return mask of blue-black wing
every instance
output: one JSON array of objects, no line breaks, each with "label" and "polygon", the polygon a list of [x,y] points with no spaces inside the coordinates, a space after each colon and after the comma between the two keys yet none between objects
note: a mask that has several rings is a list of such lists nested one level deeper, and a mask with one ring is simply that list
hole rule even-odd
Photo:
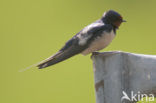
[{"label": "blue-black wing", "polygon": [[[97,26],[93,28],[89,29],[85,32],[87,34],[83,34],[84,33],[83,31],[85,30],[81,30],[80,32],[67,42],[63,48],[59,50],[59,52],[52,56],[47,59],[41,63],[36,66],[39,68],[39,69],[47,67],[55,64],[59,62],[64,61],[64,60],[73,56],[80,53],[84,50],[88,48],[89,44],[98,36],[100,36],[103,31],[111,31],[112,29],[112,27],[108,25],[99,25],[101,26]],[[89,37],[87,41],[84,45],[81,45],[79,44],[80,40],[79,36],[80,36],[83,35],[83,36],[86,35],[86,36],[89,35],[90,35],[90,39]]]}]

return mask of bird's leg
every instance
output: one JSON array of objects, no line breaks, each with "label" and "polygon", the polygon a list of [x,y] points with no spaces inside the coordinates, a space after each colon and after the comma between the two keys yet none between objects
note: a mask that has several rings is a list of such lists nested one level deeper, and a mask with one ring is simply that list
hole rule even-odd
[{"label": "bird's leg", "polygon": [[92,55],[98,55],[100,53],[98,51],[94,51],[93,53],[92,51]]}]

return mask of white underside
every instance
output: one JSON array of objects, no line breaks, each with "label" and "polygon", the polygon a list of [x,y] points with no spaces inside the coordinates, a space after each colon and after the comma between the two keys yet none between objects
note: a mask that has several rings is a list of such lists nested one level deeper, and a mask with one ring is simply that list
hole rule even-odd
[{"label": "white underside", "polygon": [[82,52],[83,55],[87,55],[88,54],[102,49],[109,45],[115,36],[113,29],[110,33],[104,32],[103,33],[101,37],[99,37],[91,43],[89,47]]},{"label": "white underside", "polygon": [[77,36],[79,39],[79,45],[85,45],[88,40],[92,35],[88,34],[87,32],[92,29],[96,27],[104,25],[103,23],[93,23],[89,25],[84,28],[81,33]]}]

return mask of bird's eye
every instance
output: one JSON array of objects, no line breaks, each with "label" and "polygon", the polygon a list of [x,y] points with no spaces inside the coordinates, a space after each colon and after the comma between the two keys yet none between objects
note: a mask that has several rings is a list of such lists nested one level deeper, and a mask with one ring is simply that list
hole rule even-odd
[{"label": "bird's eye", "polygon": [[119,20],[123,21],[122,20],[122,16],[119,16]]}]

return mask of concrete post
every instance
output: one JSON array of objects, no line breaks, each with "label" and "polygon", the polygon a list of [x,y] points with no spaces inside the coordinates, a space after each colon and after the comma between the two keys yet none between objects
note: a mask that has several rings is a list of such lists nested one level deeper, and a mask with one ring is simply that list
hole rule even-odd
[{"label": "concrete post", "polygon": [[[154,95],[156,95],[156,56],[152,55],[150,55],[136,54],[123,52],[115,51],[116,52],[93,53],[92,57],[94,68],[95,89],[96,91],[96,103],[136,103],[136,101],[140,100],[142,101],[141,97],[145,97],[146,102],[147,101],[153,101],[154,98]],[[146,94],[149,97],[151,98],[146,98]]]}]

